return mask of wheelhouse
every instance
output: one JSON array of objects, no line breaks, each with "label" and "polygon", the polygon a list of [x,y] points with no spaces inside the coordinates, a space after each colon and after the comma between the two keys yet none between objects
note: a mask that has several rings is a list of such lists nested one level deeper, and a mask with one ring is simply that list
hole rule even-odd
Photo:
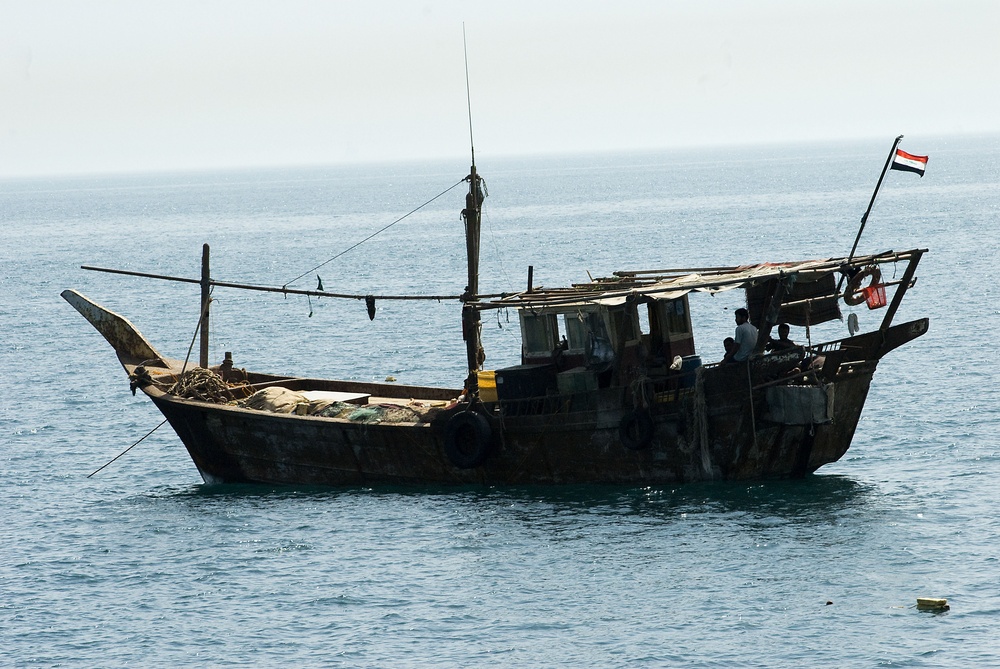
[{"label": "wheelhouse", "polygon": [[[742,288],[751,323],[760,330],[753,366],[772,369],[765,374],[777,377],[838,347],[838,342],[797,347],[799,358],[765,354],[764,346],[778,321],[809,329],[827,321],[843,320],[839,301],[854,305],[867,301],[869,310],[888,307],[881,329],[888,328],[903,293],[912,283],[914,270],[922,250],[856,258],[852,264],[837,259],[692,270],[617,272],[613,277],[563,289],[537,289],[502,298],[490,306],[512,308],[518,312],[522,341],[520,365],[491,371],[485,401],[515,400],[615,389],[626,393],[642,383],[645,395],[672,392],[692,387],[702,361],[696,350],[688,299],[692,292],[716,293]],[[905,262],[904,276],[897,281],[882,281],[877,269],[880,264]],[[886,302],[886,287],[894,289],[890,305]]]}]

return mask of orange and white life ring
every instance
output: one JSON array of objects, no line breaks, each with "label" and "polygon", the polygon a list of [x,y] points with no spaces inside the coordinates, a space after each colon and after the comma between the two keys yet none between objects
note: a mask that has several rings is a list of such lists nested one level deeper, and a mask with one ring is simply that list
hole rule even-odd
[{"label": "orange and white life ring", "polygon": [[[852,277],[848,283],[845,291],[843,297],[845,303],[852,306],[861,304],[866,301],[867,297],[864,291],[865,288],[881,283],[881,272],[877,265],[872,265],[860,271]],[[871,278],[866,287],[862,285],[866,278]]]}]

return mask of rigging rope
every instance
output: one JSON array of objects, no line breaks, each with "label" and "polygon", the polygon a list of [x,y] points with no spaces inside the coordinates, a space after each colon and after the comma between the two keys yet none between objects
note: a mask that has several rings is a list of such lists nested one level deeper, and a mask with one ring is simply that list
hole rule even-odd
[{"label": "rigging rope", "polygon": [[489,225],[490,237],[494,247],[494,252],[496,255],[501,275],[506,282],[508,290],[508,292],[515,292],[514,287],[509,275],[506,270],[503,262],[503,258],[497,240],[493,224],[492,217],[487,213],[485,217]]},{"label": "rigging rope", "polygon": [[165,424],[167,423],[167,419],[164,419],[163,421],[126,449],[107,463],[90,474],[86,478],[90,478],[123,456]]},{"label": "rigging rope", "polygon": [[210,305],[213,300],[210,294],[214,293],[214,285],[210,289],[208,298],[203,305],[188,351],[182,366],[181,376],[183,376],[188,364],[196,340],[200,331],[202,324]]},{"label": "rigging rope", "polygon": [[391,223],[318,265],[283,284],[282,289],[333,261],[383,232],[449,192],[458,186],[466,182],[468,180],[464,178],[463,179],[419,206],[395,220]]}]

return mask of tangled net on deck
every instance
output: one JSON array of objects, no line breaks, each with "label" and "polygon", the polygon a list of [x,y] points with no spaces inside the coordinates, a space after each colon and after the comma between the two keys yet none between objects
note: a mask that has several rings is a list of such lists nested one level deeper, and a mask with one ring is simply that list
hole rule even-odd
[{"label": "tangled net on deck", "polygon": [[232,386],[224,381],[216,372],[200,367],[196,367],[185,372],[166,392],[179,397],[221,404],[232,402],[247,395],[244,383]]},{"label": "tangled net on deck", "polygon": [[315,412],[314,415],[325,417],[346,419],[353,422],[370,423],[393,423],[414,422],[421,423],[426,422],[441,408],[435,407],[412,406],[391,404],[359,405],[341,402],[333,402]]}]

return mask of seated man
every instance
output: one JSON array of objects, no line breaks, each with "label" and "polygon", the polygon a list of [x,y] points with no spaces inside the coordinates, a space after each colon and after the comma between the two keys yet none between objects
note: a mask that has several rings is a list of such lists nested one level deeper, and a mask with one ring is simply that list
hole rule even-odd
[{"label": "seated man", "polygon": [[786,323],[780,323],[778,326],[778,339],[770,338],[764,348],[769,351],[780,351],[795,347],[795,342],[789,339],[790,326]]},{"label": "seated man", "polygon": [[748,312],[746,308],[740,308],[735,311],[735,318],[737,325],[734,340],[736,344],[735,351],[731,353],[727,352],[723,362],[742,362],[746,361],[754,350],[757,341],[758,331],[749,321]]}]

